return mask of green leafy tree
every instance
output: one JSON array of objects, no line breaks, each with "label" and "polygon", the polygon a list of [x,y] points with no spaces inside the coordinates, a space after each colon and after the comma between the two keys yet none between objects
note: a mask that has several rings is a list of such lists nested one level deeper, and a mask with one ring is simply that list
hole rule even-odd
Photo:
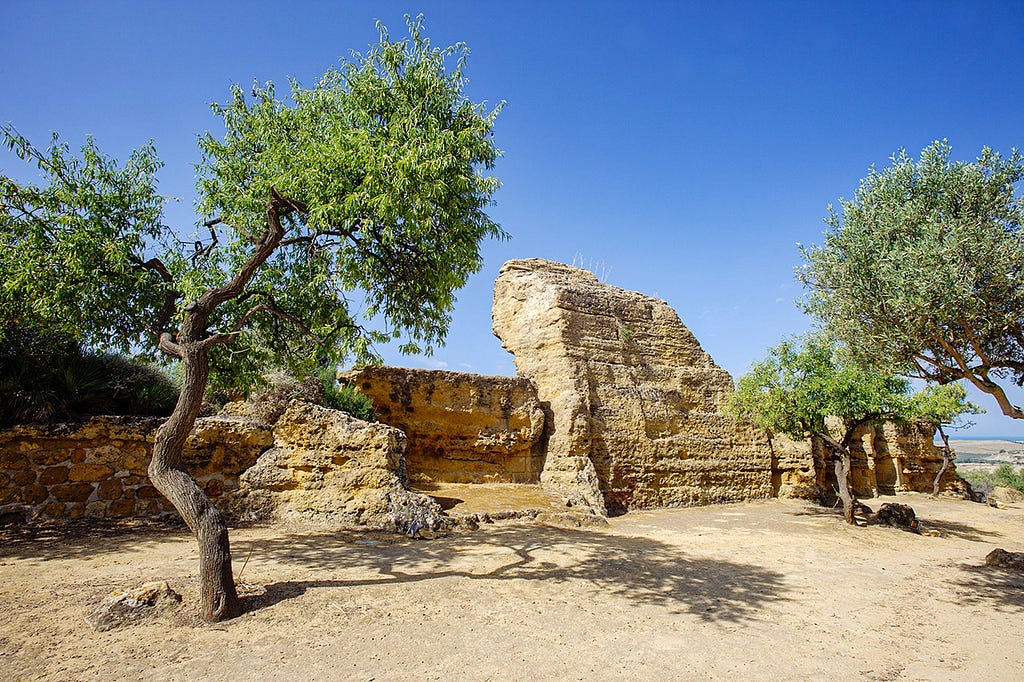
[{"label": "green leafy tree", "polygon": [[[845,520],[854,525],[854,502],[848,479],[851,466],[850,448],[856,431],[862,425],[878,421],[902,419],[906,413],[907,380],[889,374],[864,371],[853,362],[839,345],[820,334],[812,334],[802,338],[787,340],[769,350],[766,358],[756,363],[737,381],[737,391],[731,395],[727,408],[732,414],[750,420],[770,434],[783,433],[797,440],[817,436],[833,456],[834,468]],[[842,433],[833,435],[828,428],[828,418],[836,418],[842,423]]]},{"label": "green leafy tree", "polygon": [[985,412],[980,407],[966,400],[966,390],[960,383],[937,385],[930,385],[912,395],[909,402],[907,418],[932,424],[937,430],[943,442],[943,464],[933,480],[933,496],[938,496],[941,479],[955,455],[949,445],[949,439],[944,427],[961,428],[954,425],[964,414],[977,414]]},{"label": "green leafy tree", "polygon": [[[47,151],[38,150],[8,125],[1,130],[8,147],[37,165],[45,182],[38,187],[3,178],[0,241],[0,317],[19,325],[68,332],[91,343],[130,348],[149,334],[160,351],[181,364],[181,391],[173,413],[156,434],[149,474],[154,485],[172,502],[197,538],[200,551],[201,612],[210,621],[234,616],[240,608],[232,576],[227,527],[220,513],[182,467],[182,449],[200,409],[211,374],[239,383],[272,362],[301,371],[348,359],[373,359],[372,343],[405,336],[404,351],[428,350],[444,341],[455,293],[481,265],[480,240],[505,235],[484,213],[499,182],[486,174],[499,154],[491,139],[496,110],[472,102],[464,95],[466,46],[432,48],[419,19],[408,22],[410,37],[393,42],[382,27],[379,45],[327,72],[312,88],[291,82],[289,99],[279,99],[272,84],[232,89],[229,102],[213,107],[227,129],[223,137],[207,134],[199,139],[203,157],[197,172],[202,233],[184,245],[163,227],[155,176],[160,164],[151,145],[134,153],[123,167],[99,153],[91,139],[77,157],[55,138]],[[361,324],[349,299],[356,290],[374,327]]]},{"label": "green leafy tree", "polygon": [[807,262],[797,274],[809,290],[805,308],[823,322],[830,333],[847,344],[861,363],[943,384],[963,378],[995,398],[1005,416],[1021,419],[1024,411],[1007,397],[1003,383],[1024,384],[1024,231],[1024,199],[1015,195],[1015,186],[1024,176],[1024,158],[1015,150],[1006,158],[986,147],[974,163],[950,162],[951,147],[942,140],[927,147],[916,162],[902,150],[892,157],[892,166],[881,171],[873,170],[862,180],[853,201],[842,201],[839,213],[830,207],[824,244],[801,250]]}]

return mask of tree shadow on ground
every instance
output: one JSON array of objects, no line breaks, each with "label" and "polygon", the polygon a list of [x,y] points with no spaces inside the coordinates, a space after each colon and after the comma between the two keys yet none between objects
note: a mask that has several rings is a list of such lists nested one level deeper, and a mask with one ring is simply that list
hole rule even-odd
[{"label": "tree shadow on ground", "polygon": [[142,551],[146,546],[176,538],[192,538],[191,532],[178,517],[163,519],[84,519],[70,522],[9,526],[0,528],[0,558],[13,559],[35,559],[46,560],[92,557],[110,552],[123,552],[130,548]]},{"label": "tree shadow on ground", "polygon": [[943,536],[950,536],[974,542],[987,542],[994,538],[1004,537],[1002,533],[977,527],[972,524],[923,517],[919,519],[921,531],[936,530]]},{"label": "tree shadow on ground", "polygon": [[295,535],[258,541],[254,556],[307,569],[375,576],[347,579],[291,580],[264,585],[265,593],[245,598],[246,610],[258,610],[301,595],[310,589],[340,587],[344,588],[408,583],[454,577],[484,581],[511,580],[543,581],[557,583],[584,582],[606,595],[621,596],[638,605],[664,606],[676,613],[688,613],[708,621],[740,621],[751,617],[764,604],[785,599],[784,575],[759,566],[685,556],[678,547],[647,538],[621,536],[600,532],[511,524],[430,541],[412,541],[386,546],[368,546],[331,533]]},{"label": "tree shadow on ground", "polygon": [[960,564],[962,576],[948,582],[956,589],[959,604],[981,606],[1003,611],[1024,612],[1024,572],[1014,569],[983,565]]}]

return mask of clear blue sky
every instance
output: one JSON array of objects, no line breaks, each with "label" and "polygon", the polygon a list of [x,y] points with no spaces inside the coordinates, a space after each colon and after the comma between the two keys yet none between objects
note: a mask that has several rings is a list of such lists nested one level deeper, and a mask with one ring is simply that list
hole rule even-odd
[{"label": "clear blue sky", "polygon": [[[207,104],[226,98],[229,84],[294,77],[308,84],[339,59],[376,41],[376,17],[401,35],[404,13],[423,13],[434,44],[466,41],[472,50],[470,95],[477,100],[508,101],[496,127],[496,142],[505,151],[495,170],[503,184],[491,214],[512,236],[511,241],[485,245],[486,266],[460,295],[447,346],[430,358],[404,358],[385,348],[388,363],[500,374],[514,373],[511,358],[489,332],[492,282],[505,259],[537,256],[571,263],[576,255],[609,269],[608,283],[665,298],[720,364],[737,376],[781,338],[811,326],[792,302],[802,293],[791,274],[800,261],[795,244],[820,242],[827,203],[852,195],[860,178],[902,145],[915,154],[934,139],[948,137],[958,158],[973,158],[985,144],[1006,152],[1024,141],[1024,4],[1013,2],[792,3],[576,2],[295,2],[284,3],[9,2],[0,25],[0,115],[40,144],[56,129],[75,146],[91,133],[105,151],[120,157],[152,138],[166,164],[160,190],[182,200],[167,210],[171,225],[191,226],[196,134],[217,125]],[[1024,423],[1003,418],[990,398],[976,397],[988,410],[970,434],[1024,436]],[[12,171],[15,161],[3,156],[0,167]]]}]

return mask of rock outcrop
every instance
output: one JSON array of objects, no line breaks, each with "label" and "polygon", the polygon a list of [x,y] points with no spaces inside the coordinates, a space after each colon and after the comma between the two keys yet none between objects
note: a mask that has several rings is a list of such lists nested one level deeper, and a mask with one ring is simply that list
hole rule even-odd
[{"label": "rock outcrop", "polygon": [[355,524],[416,533],[421,528],[436,530],[444,523],[440,507],[428,497],[406,491],[402,477],[406,437],[400,430],[378,423],[363,422],[338,411],[295,399],[273,427],[273,443],[240,478],[240,487],[230,498],[231,511],[237,516],[254,520],[312,521],[326,525]]},{"label": "rock outcrop", "polygon": [[604,284],[588,271],[539,259],[508,261],[496,280],[492,318],[494,332],[514,356],[518,374],[533,381],[548,417],[547,459],[540,480],[599,512],[642,507],[700,504],[768,497],[771,493],[769,444],[764,434],[721,413],[720,406],[732,387],[731,376],[712,360],[666,302]]},{"label": "rock outcrop", "polygon": [[457,372],[389,367],[365,367],[340,374],[339,379],[353,385],[370,398],[380,421],[403,431],[408,439],[405,453],[406,471],[412,483],[538,483],[544,462],[543,443],[544,415],[532,384],[526,378],[492,377]]}]

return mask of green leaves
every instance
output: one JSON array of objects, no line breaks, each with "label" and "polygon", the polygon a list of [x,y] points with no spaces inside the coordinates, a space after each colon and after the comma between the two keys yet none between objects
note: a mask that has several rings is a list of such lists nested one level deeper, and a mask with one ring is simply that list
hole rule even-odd
[{"label": "green leaves", "polygon": [[[373,344],[404,337],[403,351],[428,351],[444,341],[456,292],[482,264],[479,248],[483,238],[507,236],[485,213],[499,182],[488,174],[499,154],[491,135],[498,109],[471,102],[464,94],[466,46],[432,47],[419,18],[408,21],[409,37],[392,41],[382,26],[380,44],[326,72],[311,88],[291,81],[285,98],[270,83],[231,88],[228,102],[212,106],[225,127],[222,135],[207,133],[198,138],[203,157],[197,168],[199,231],[187,237],[161,225],[163,199],[155,190],[159,162],[151,144],[133,153],[123,167],[99,152],[91,139],[75,155],[55,137],[47,150],[36,149],[10,125],[0,128],[0,139],[14,154],[37,165],[42,179],[37,187],[0,176],[3,204],[0,213],[0,313],[7,324],[69,334],[92,345],[125,349],[152,345],[143,333],[152,328],[182,342],[217,341],[210,350],[215,387],[242,387],[267,366],[283,366],[304,374],[346,359],[376,361]],[[210,293],[236,280],[242,286],[208,304]]]},{"label": "green leaves", "polygon": [[800,440],[811,433],[828,433],[826,421],[830,416],[842,420],[845,429],[866,421],[904,418],[906,414],[907,381],[889,374],[863,371],[851,361],[844,349],[820,334],[812,334],[802,338],[788,340],[769,350],[765,359],[753,365],[748,373],[739,379],[736,393],[731,396],[727,408],[733,414],[750,420],[770,433],[783,433]]},{"label": "green leaves", "polygon": [[123,167],[99,151],[89,138],[76,156],[55,134],[48,149],[37,149],[8,123],[0,127],[0,139],[22,159],[36,163],[42,185],[20,184],[7,177],[0,177],[0,311],[4,324],[46,329],[83,339],[88,343],[127,350],[138,342],[150,321],[149,310],[160,302],[163,283],[138,266],[138,261],[160,235],[163,198],[156,191],[155,173],[161,165],[151,144],[133,152]]},{"label": "green leaves", "polygon": [[1024,287],[1020,286],[1024,259],[1024,201],[1015,195],[1015,185],[1024,178],[1024,158],[1014,150],[1007,159],[986,147],[974,163],[951,162],[951,147],[943,140],[925,148],[917,162],[902,151],[892,156],[892,166],[879,172],[873,169],[860,185],[853,201],[841,201],[840,212],[829,211],[825,244],[800,250],[806,261],[797,276],[809,288],[804,308],[823,322],[830,333],[845,342],[862,363],[943,383],[966,377],[997,397],[1000,392],[991,379],[1007,378],[1024,383]]}]

